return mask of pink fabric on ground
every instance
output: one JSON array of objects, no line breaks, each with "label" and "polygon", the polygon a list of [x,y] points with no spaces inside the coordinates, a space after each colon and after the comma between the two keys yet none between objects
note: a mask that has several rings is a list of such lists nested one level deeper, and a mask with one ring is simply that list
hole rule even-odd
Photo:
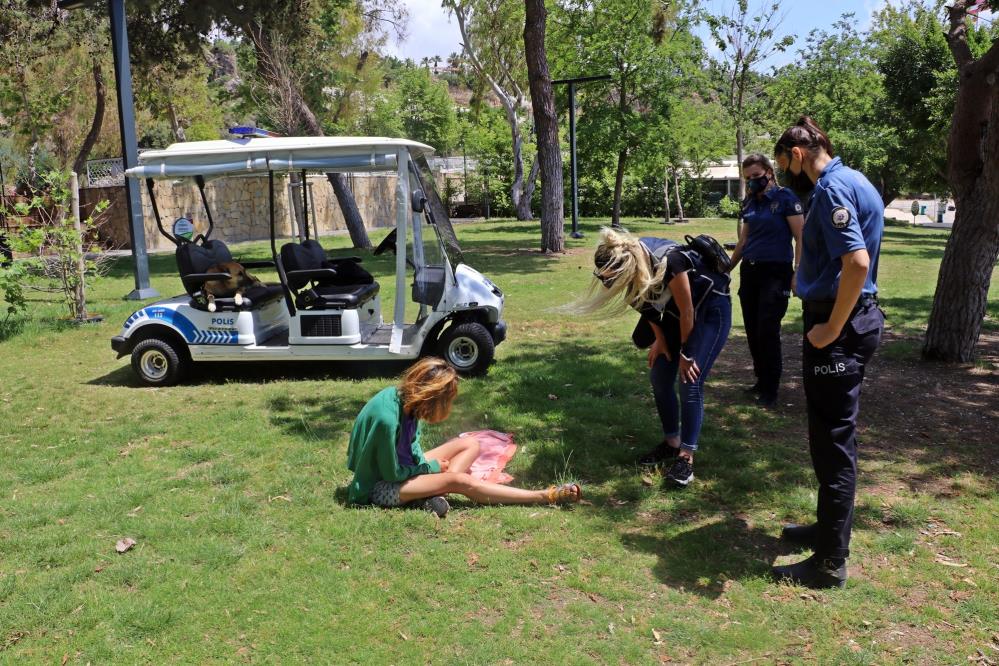
[{"label": "pink fabric on ground", "polygon": [[493,483],[506,484],[512,481],[513,477],[503,471],[504,468],[516,453],[517,447],[513,442],[512,434],[488,430],[461,433],[461,437],[474,437],[480,444],[480,453],[469,469],[468,473],[482,480]]}]

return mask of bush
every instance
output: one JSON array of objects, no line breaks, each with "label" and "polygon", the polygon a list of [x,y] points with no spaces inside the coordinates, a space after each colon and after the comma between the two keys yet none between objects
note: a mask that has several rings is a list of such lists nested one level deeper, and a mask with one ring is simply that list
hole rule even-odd
[{"label": "bush", "polygon": [[24,223],[12,230],[7,239],[12,251],[25,257],[8,263],[0,268],[0,290],[7,305],[5,319],[1,322],[5,330],[11,330],[11,319],[17,320],[28,309],[24,293],[28,289],[61,293],[71,319],[87,320],[85,293],[86,284],[107,271],[111,265],[90,240],[96,236],[97,219],[108,207],[108,201],[101,201],[94,209],[92,216],[81,221],[79,230],[70,209],[72,196],[68,174],[58,171],[50,171],[40,175],[40,188],[29,201],[16,203],[6,214],[19,217]]},{"label": "bush", "polygon": [[735,218],[739,216],[741,210],[741,206],[739,202],[725,195],[720,201],[718,205],[719,212],[721,217],[730,218]]}]

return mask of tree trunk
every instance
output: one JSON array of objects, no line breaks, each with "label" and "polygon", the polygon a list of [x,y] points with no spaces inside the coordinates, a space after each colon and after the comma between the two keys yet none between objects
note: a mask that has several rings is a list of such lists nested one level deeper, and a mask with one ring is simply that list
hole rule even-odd
[{"label": "tree trunk", "polygon": [[664,173],[663,187],[664,203],[664,224],[670,224],[669,180],[670,178],[669,169],[667,168]]},{"label": "tree trunk", "polygon": [[999,180],[993,176],[991,187],[981,186],[972,197],[956,198],[957,217],[941,263],[937,286],[922,353],[925,359],[964,362],[972,361],[986,311],[991,278],[999,250]]},{"label": "tree trunk", "polygon": [[563,206],[564,202],[563,169],[551,77],[545,49],[546,11],[544,0],[525,0],[525,20],[524,39],[531,97],[537,135],[538,154],[536,161],[540,169],[542,193],[541,210],[541,250],[546,253],[561,253],[565,251],[564,221]]},{"label": "tree trunk", "polygon": [[612,227],[617,228],[621,227],[620,220],[620,216],[621,201],[623,189],[623,182],[628,154],[627,149],[619,151],[618,158],[613,199],[612,220]]},{"label": "tree trunk", "polygon": [[95,87],[95,111],[90,130],[87,135],[73,164],[72,170],[78,174],[84,173],[86,162],[99,137],[103,122],[106,102],[106,88],[99,60],[96,56],[93,60],[93,72]]},{"label": "tree trunk", "polygon": [[305,241],[305,218],[302,191],[307,185],[303,181],[299,172],[291,172],[289,175],[289,180],[291,196],[290,196],[294,217],[298,231],[300,241]]},{"label": "tree trunk", "polygon": [[513,106],[504,103],[507,119],[511,129],[512,147],[514,167],[514,175],[511,185],[511,202],[514,208],[517,219],[522,221],[532,219],[530,198],[524,198],[524,176],[523,139],[520,129],[520,124]]},{"label": "tree trunk", "polygon": [[[244,31],[253,43],[257,59],[258,74],[273,85],[283,85],[289,87],[291,94],[291,104],[296,116],[310,136],[325,136],[322,126],[293,81],[281,82],[270,81],[269,71],[279,71],[276,67],[267,68],[267,63],[272,62],[275,56],[271,48],[265,31],[259,24],[252,22],[244,26]],[[371,248],[372,246],[355,200],[347,182],[346,176],[341,173],[327,173],[327,178],[332,186],[352,241],[355,248]]]},{"label": "tree trunk", "polygon": [[[745,201],[746,197],[746,185],[745,181],[741,176],[741,167],[744,156],[744,139],[743,130],[740,124],[736,131],[736,160],[737,168],[740,172],[738,192],[739,201]],[[736,216],[736,237],[738,238],[741,233],[741,216]],[[741,103],[741,94],[740,96],[740,105]]]},{"label": "tree trunk", "polygon": [[518,220],[528,220],[533,219],[532,208],[532,200],[540,165],[536,155],[527,177],[523,180],[521,190],[521,198],[518,207]]},{"label": "tree trunk", "polygon": [[948,9],[950,20],[948,43],[958,68],[959,87],[948,142],[948,181],[953,191],[956,207],[956,217],[941,265],[937,286],[922,353],[925,359],[966,362],[973,359],[986,309],[992,272],[999,254],[999,88],[996,72],[999,67],[999,44],[995,44],[979,59],[974,58],[966,40],[967,0],[955,0]]},{"label": "tree trunk", "polygon": [[346,176],[341,173],[327,173],[326,175],[334,190],[335,195],[340,205],[352,243],[354,248],[371,248],[372,246],[362,219],[358,210]]},{"label": "tree trunk", "polygon": [[183,128],[178,119],[175,106],[172,102],[167,102],[167,110],[172,132],[174,136],[175,141],[180,142],[185,142],[187,139]]},{"label": "tree trunk", "polygon": [[674,188],[678,211],[678,216],[677,221],[681,222],[685,221],[680,194],[680,190],[677,170],[673,170]]}]

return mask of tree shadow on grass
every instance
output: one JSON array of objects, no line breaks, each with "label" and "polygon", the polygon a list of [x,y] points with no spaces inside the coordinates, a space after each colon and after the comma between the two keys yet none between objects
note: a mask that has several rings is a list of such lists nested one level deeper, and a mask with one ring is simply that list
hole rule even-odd
[{"label": "tree shadow on grass", "polygon": [[681,531],[673,536],[663,536],[646,532],[627,532],[621,535],[622,543],[629,549],[658,556],[653,571],[659,581],[665,585],[712,599],[719,598],[726,590],[726,581],[766,575],[771,562],[779,555],[787,552],[787,548],[776,538],[738,518],[731,517]]},{"label": "tree shadow on grass", "polygon": [[323,445],[329,445],[348,435],[352,429],[355,418],[367,400],[362,397],[345,397],[340,394],[320,397],[280,396],[269,399],[267,403],[268,417],[269,422],[290,436],[312,440]]},{"label": "tree shadow on grass", "polygon": [[[594,497],[595,504],[618,515],[650,492],[646,472],[635,464],[636,457],[663,439],[643,359],[616,346],[603,348],[595,342],[565,341],[520,348],[495,369],[491,390],[462,394],[469,411],[485,414],[508,414],[521,425],[516,435],[521,443],[530,442],[531,461],[520,477],[530,483],[544,483],[564,475],[604,486],[605,495]],[[691,510],[707,501],[734,509],[756,504],[786,488],[810,482],[812,472],[803,441],[782,436],[788,420],[800,420],[800,416],[773,414],[744,404],[741,392],[747,370],[740,354],[723,354],[708,384],[706,415],[701,440],[703,454],[698,455],[698,465],[713,482],[711,486],[677,498],[679,509]],[[518,429],[499,422],[496,429]]]},{"label": "tree shadow on grass", "polygon": [[[377,378],[396,378],[413,360],[400,361],[333,361],[325,362],[303,361],[283,362],[269,361],[223,362],[196,362],[182,384],[191,386],[206,386],[226,384],[251,384],[281,381],[315,381],[319,380],[342,381]],[[138,379],[124,358],[124,365],[100,377],[95,378],[86,383],[93,385],[118,386],[141,388],[145,387]]]}]

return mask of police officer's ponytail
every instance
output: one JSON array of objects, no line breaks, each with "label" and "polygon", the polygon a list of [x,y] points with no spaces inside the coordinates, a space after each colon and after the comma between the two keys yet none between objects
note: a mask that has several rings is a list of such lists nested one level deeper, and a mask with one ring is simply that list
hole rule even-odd
[{"label": "police officer's ponytail", "polygon": [[794,147],[804,148],[814,155],[821,149],[831,156],[834,156],[834,149],[828,137],[809,115],[802,115],[795,125],[786,130],[775,145],[775,154],[787,153]]}]

